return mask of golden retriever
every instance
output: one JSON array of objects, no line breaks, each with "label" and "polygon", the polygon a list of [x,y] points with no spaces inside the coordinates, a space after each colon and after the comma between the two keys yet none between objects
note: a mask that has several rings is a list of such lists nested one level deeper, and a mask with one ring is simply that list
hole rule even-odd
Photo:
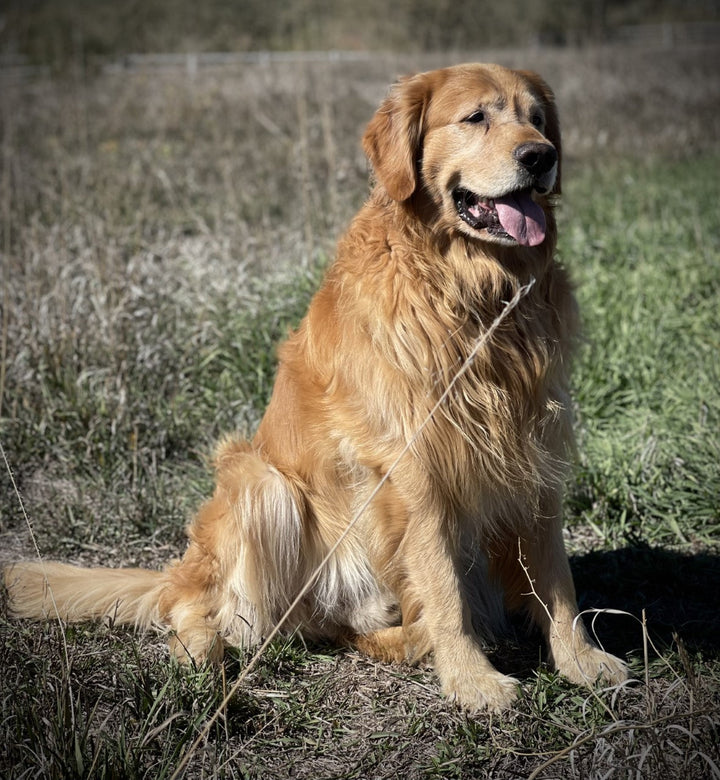
[{"label": "golden retriever", "polygon": [[[377,179],[373,191],[339,243],[337,255],[299,328],[282,344],[273,395],[253,442],[225,439],[216,451],[216,490],[188,529],[189,545],[183,557],[161,572],[132,569],[85,569],[58,563],[16,563],[4,572],[13,614],[34,619],[56,614],[69,621],[108,616],[121,623],[169,628],[173,653],[184,659],[220,658],[225,644],[248,646],[266,636],[310,583],[285,620],[283,631],[348,645],[382,660],[417,659],[431,652],[444,693],[470,710],[507,708],[517,694],[517,681],[496,671],[482,650],[480,635],[493,616],[493,594],[501,587],[507,609],[524,608],[544,632],[553,666],[575,683],[626,678],[625,664],[593,645],[577,616],[576,597],[561,534],[562,483],[573,436],[567,371],[578,318],[569,276],[555,260],[556,226],[553,210],[560,188],[560,136],[554,96],[539,75],[492,65],[470,64],[414,75],[396,84],[368,125],[362,142]],[[337,548],[318,572],[316,568],[336,544]]]}]

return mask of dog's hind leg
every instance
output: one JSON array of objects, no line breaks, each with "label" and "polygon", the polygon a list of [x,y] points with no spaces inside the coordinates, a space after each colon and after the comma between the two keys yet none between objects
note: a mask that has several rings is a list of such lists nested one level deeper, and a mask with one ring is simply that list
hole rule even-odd
[{"label": "dog's hind leg", "polygon": [[364,654],[375,659],[388,662],[398,662],[407,661],[411,663],[417,662],[430,651],[431,647],[430,639],[421,620],[417,620],[409,625],[391,626],[360,635],[355,635],[347,639],[348,643]]},{"label": "dog's hind leg", "polygon": [[217,573],[217,559],[205,551],[195,541],[191,543],[183,559],[173,564],[167,571],[167,583],[160,598],[159,605],[162,619],[171,631],[169,642],[171,652],[182,662],[200,663],[205,661],[218,662],[222,659],[224,648],[221,625],[218,617],[222,606],[221,599],[222,588]]},{"label": "dog's hind leg", "polygon": [[245,646],[254,644],[273,627],[297,593],[302,575],[301,554],[302,519],[298,507],[299,493],[290,480],[260,457],[247,442],[227,440],[220,445],[216,456],[217,482],[214,496],[201,509],[188,530],[190,544],[185,556],[167,571],[168,583],[160,603],[161,614],[173,630],[172,649],[179,658],[216,659],[222,656],[224,644]]},{"label": "dog's hind leg", "polygon": [[392,662],[400,662],[406,659],[407,653],[403,626],[392,626],[373,631],[366,634],[348,637],[348,643],[367,656],[383,661]]}]

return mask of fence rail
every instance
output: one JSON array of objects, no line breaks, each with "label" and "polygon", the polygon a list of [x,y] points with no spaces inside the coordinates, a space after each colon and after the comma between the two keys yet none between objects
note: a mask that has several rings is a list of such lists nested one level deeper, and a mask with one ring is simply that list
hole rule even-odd
[{"label": "fence rail", "polygon": [[149,69],[174,69],[182,67],[189,73],[193,74],[203,67],[213,67],[246,64],[258,64],[274,62],[340,62],[365,61],[377,57],[377,52],[328,50],[329,51],[260,51],[226,52],[170,53],[130,54],[104,67],[106,71]]},{"label": "fence rail", "polygon": [[[229,52],[153,53],[132,53],[104,63],[101,70],[111,73],[146,70],[173,70],[184,69],[191,77],[202,68],[273,63],[346,62],[373,60],[382,55],[378,52],[364,51],[328,50],[324,51],[251,51]],[[643,24],[622,26],[607,30],[605,42],[637,47],[670,48],[681,46],[695,46],[720,45],[720,22],[702,22]],[[49,74],[52,69],[46,65],[37,66],[30,63],[22,55],[0,54],[0,76],[4,81],[25,79]]]}]

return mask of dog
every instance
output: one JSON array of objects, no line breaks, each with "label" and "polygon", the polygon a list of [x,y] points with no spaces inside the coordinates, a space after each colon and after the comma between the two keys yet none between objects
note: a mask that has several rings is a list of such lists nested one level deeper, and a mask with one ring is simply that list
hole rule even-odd
[{"label": "dog", "polygon": [[561,188],[561,140],[554,95],[538,74],[485,64],[467,64],[405,77],[394,85],[366,128],[362,141],[375,181],[367,200],[338,244],[337,254],[299,327],[282,343],[273,394],[253,440],[223,439],[215,453],[216,489],[188,528],[189,544],[183,557],[160,572],[137,569],[86,569],[59,563],[15,563],[4,571],[12,614],[37,619],[55,615],[66,621],[104,618],[140,627],[161,626],[168,630],[172,652],[182,660],[220,660],[224,646],[251,646],[268,634],[284,616],[282,631],[350,647],[385,661],[415,661],[430,654],[444,694],[469,711],[507,709],[518,694],[518,681],[495,670],[482,649],[481,637],[496,614],[494,595],[501,589],[506,610],[524,610],[543,631],[553,667],[574,683],[620,683],[628,676],[624,662],[594,646],[579,619],[573,582],[561,534],[562,487],[574,447],[568,372],[578,325],[576,301],[567,272],[555,261],[556,229],[554,210]]}]

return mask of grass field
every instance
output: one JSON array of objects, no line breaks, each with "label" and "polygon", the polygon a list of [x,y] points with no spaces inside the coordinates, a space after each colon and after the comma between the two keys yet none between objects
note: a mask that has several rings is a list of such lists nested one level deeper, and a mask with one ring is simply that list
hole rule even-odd
[{"label": "grass field", "polygon": [[[587,691],[570,686],[542,667],[541,642],[522,627],[488,651],[497,666],[523,680],[519,706],[502,717],[466,717],[440,698],[430,669],[377,664],[352,653],[278,639],[197,744],[193,744],[248,660],[236,651],[221,669],[181,669],[168,660],[163,637],[137,636],[113,626],[69,626],[8,622],[0,594],[0,776],[10,778],[165,778],[179,769],[191,778],[516,778],[720,778],[720,344],[720,79],[713,50],[597,51],[498,52],[481,58],[538,68],[557,90],[564,125],[565,171],[559,254],[576,279],[586,331],[575,374],[580,453],[567,493],[567,538],[582,609],[616,609],[594,625],[607,650],[628,656],[636,680],[622,689]],[[357,144],[364,123],[396,74],[450,62],[438,56],[345,63],[265,64],[234,71],[136,73],[0,84],[2,307],[0,443],[8,464],[0,463],[0,563],[37,554],[85,564],[160,566],[183,550],[183,526],[212,487],[206,459],[217,436],[231,430],[253,432],[272,386],[275,344],[302,315],[338,235],[367,192],[367,167]]]}]

